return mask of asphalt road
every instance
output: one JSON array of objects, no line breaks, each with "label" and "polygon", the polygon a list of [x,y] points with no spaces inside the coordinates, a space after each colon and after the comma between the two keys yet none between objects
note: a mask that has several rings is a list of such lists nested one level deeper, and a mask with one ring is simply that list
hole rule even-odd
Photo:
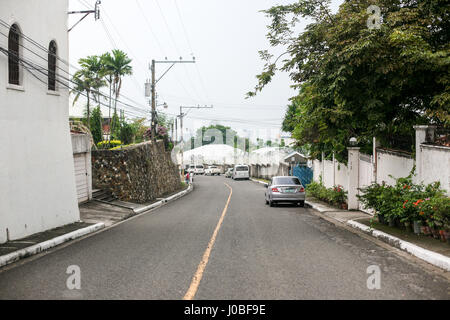
[{"label": "asphalt road", "polygon": [[[195,177],[195,192],[151,213],[140,216],[101,233],[0,271],[0,299],[182,299],[190,288],[196,299],[425,299],[449,299],[449,282],[437,274],[424,269],[412,259],[401,257],[394,252],[315,216],[311,209],[286,206],[271,208],[264,203],[264,186],[248,181],[234,181],[220,177]],[[66,286],[68,266],[79,265],[81,272],[81,290],[69,291]],[[367,267],[379,266],[381,273],[380,290],[368,290],[367,285]],[[191,287],[194,274],[198,274],[200,262],[205,259],[205,251],[216,229],[215,244],[207,256],[207,265],[199,271],[202,277],[198,286]],[[233,191],[228,208],[224,211],[231,189],[224,184],[229,184]],[[217,228],[221,217],[224,221]]]}]

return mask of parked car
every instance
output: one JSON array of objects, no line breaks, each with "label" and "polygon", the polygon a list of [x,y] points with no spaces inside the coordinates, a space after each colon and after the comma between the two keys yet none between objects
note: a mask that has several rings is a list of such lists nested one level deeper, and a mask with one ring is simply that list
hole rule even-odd
[{"label": "parked car", "polygon": [[205,175],[208,175],[212,176],[216,175],[220,176],[221,173],[219,168],[216,166],[209,166],[205,171]]},{"label": "parked car", "polygon": [[229,168],[225,174],[226,179],[227,178],[231,178],[233,174],[234,168]]},{"label": "parked car", "polygon": [[250,178],[249,166],[245,165],[239,165],[235,166],[233,171],[232,178],[234,180],[242,179],[249,180]]},{"label": "parked car", "polygon": [[205,174],[205,170],[203,165],[196,165],[195,168],[194,173],[197,175],[203,175]]},{"label": "parked car", "polygon": [[267,187],[267,191],[265,193],[265,202],[272,207],[276,204],[282,202],[293,203],[298,205],[304,207],[305,203],[306,195],[304,187],[298,178],[293,176],[287,176],[281,177],[282,176],[272,178]]}]

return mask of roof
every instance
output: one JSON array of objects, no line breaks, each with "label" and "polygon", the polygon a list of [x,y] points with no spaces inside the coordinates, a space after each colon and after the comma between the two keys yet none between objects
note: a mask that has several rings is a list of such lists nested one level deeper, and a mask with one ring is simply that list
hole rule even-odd
[{"label": "roof", "polygon": [[309,158],[309,156],[306,156],[296,151],[294,152],[293,152],[288,155],[284,158],[284,161],[289,162],[290,158],[294,157],[306,160],[310,159]]}]

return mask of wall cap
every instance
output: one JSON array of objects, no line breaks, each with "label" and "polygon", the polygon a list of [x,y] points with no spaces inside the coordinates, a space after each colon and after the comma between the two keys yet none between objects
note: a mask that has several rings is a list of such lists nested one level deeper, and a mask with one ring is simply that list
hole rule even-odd
[{"label": "wall cap", "polygon": [[435,129],[437,128],[437,126],[427,125],[416,125],[418,126],[414,126],[412,127],[416,130],[420,130]]}]

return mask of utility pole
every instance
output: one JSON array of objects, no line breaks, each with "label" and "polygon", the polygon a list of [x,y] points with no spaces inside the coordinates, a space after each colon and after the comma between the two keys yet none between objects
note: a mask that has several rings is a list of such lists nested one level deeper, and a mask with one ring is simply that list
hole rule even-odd
[{"label": "utility pole", "polygon": [[84,16],[69,29],[68,32],[69,32],[75,28],[79,23],[85,19],[88,15],[93,14],[95,15],[95,21],[99,20],[100,18],[100,8],[101,0],[97,0],[95,5],[95,9],[93,10],[76,11],[72,11],[68,12],[69,16],[71,14],[84,14]]},{"label": "utility pole", "polygon": [[181,173],[184,178],[184,134],[183,130],[184,118],[187,114],[183,113],[183,109],[210,109],[214,108],[213,106],[207,107],[208,106],[200,107],[201,106],[194,107],[190,107],[180,106],[180,116],[179,114],[180,119],[181,141],[180,145],[181,147]]},{"label": "utility pole", "polygon": [[[171,61],[167,60],[161,61],[152,60],[151,67],[150,67],[152,74],[151,86],[151,90],[152,122],[152,139],[155,140],[156,138],[156,127],[157,123],[156,114],[156,86],[159,81],[177,64],[184,63],[196,63],[194,56],[192,61],[183,61],[181,56],[179,61]],[[172,64],[163,74],[159,79],[156,79],[156,64]]]},{"label": "utility pole", "polygon": [[155,69],[156,61],[152,60],[151,70],[152,72],[151,96],[152,117],[151,130],[151,136],[153,141],[156,140],[156,90],[155,85],[156,87]]}]

